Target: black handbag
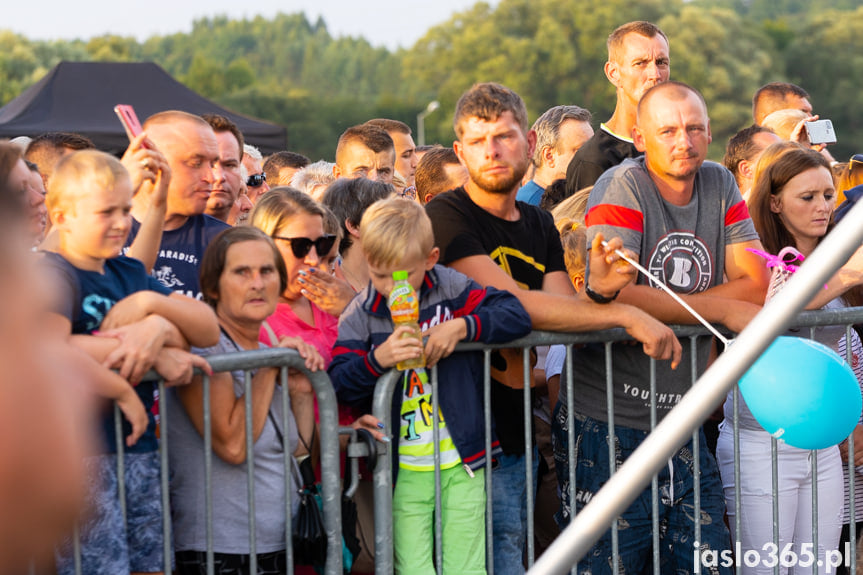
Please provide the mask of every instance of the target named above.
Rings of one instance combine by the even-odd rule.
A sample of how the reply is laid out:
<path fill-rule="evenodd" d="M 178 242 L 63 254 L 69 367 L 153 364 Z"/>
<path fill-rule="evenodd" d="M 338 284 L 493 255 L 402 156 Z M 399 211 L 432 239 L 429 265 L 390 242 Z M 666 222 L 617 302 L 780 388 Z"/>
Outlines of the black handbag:
<path fill-rule="evenodd" d="M 299 493 L 299 506 L 293 532 L 294 563 L 321 567 L 325 564 L 327 553 L 327 538 L 324 526 L 321 507 L 320 494 L 316 484 L 310 458 L 306 458 L 297 466 L 303 485 Z"/>

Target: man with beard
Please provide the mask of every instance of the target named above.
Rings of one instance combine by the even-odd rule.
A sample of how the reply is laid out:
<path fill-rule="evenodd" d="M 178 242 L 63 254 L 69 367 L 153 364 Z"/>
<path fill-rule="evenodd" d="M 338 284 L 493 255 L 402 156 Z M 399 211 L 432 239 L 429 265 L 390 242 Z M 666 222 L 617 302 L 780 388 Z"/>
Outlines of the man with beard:
<path fill-rule="evenodd" d="M 705 160 L 711 137 L 707 108 L 700 93 L 683 83 L 667 82 L 648 90 L 639 103 L 633 142 L 645 156 L 627 160 L 601 175 L 589 197 L 586 218 L 588 242 L 603 234 L 621 236 L 625 247 L 635 253 L 639 262 L 708 321 L 739 332 L 760 309 L 769 279 L 763 260 L 748 249 L 763 249 L 733 177 L 723 166 Z M 604 344 L 588 344 L 572 357 L 577 392 L 574 396 L 576 461 L 576 508 L 579 512 L 650 432 L 652 401 L 649 359 L 629 346 L 615 342 L 612 347 L 614 424 L 613 435 L 607 425 L 607 381 Z M 681 446 L 658 475 L 660 572 L 665 573 L 699 573 L 693 562 L 694 504 L 700 494 L 701 554 L 728 548 L 729 534 L 723 520 L 725 502 L 716 462 L 708 449 L 703 431 L 699 431 L 696 452 L 692 440 Z M 618 521 L 620 572 L 639 573 L 651 568 L 651 488 L 646 488 Z M 712 339 L 698 338 L 694 351 L 687 345 L 678 371 L 663 362 L 655 363 L 655 405 L 657 420 L 664 418 L 706 368 Z M 634 305 L 669 324 L 696 324 L 695 317 L 643 275 L 621 290 L 618 300 Z M 581 560 L 578 571 L 599 574 L 611 573 L 612 534 L 610 529 Z M 616 455 L 613 467 L 609 463 L 610 434 Z M 566 412 L 554 421 L 566 433 Z M 695 491 L 694 477 L 700 471 L 700 492 Z M 727 567 L 711 572 L 731 573 Z M 700 454 L 697 467 L 693 453 Z"/>
<path fill-rule="evenodd" d="M 533 153 L 537 135 L 528 129 L 526 107 L 519 95 L 496 83 L 477 84 L 459 98 L 453 123 L 457 138 L 453 149 L 470 174 L 466 185 L 439 195 L 426 204 L 443 263 L 475 279 L 479 284 L 509 291 L 519 299 L 531 317 L 534 329 L 562 331 L 582 331 L 624 326 L 650 356 L 676 364 L 680 355 L 680 345 L 669 328 L 635 307 L 612 302 L 616 293 L 635 276 L 631 266 L 619 267 L 613 249 L 621 246 L 620 239 L 613 239 L 605 249 L 599 239 L 594 243 L 590 265 L 592 272 L 586 283 L 586 296 L 577 296 L 566 272 L 560 239 L 550 214 L 534 206 L 516 202 L 515 197 Z M 493 472 L 493 526 L 494 568 L 497 573 L 523 573 L 522 559 L 526 535 L 526 476 L 524 430 L 524 392 L 511 386 L 523 385 L 520 349 L 513 353 L 494 353 L 492 360 L 492 408 L 503 454 Z"/>
<path fill-rule="evenodd" d="M 568 197 L 583 188 L 593 185 L 602 173 L 626 159 L 640 154 L 632 142 L 632 130 L 635 124 L 637 105 L 644 93 L 653 86 L 669 79 L 670 71 L 669 42 L 665 34 L 654 24 L 644 21 L 634 21 L 623 25 L 614 30 L 607 40 L 608 58 L 604 69 L 607 79 L 616 87 L 617 103 L 611 119 L 601 125 L 595 135 L 578 150 L 568 166 L 566 174 Z"/>

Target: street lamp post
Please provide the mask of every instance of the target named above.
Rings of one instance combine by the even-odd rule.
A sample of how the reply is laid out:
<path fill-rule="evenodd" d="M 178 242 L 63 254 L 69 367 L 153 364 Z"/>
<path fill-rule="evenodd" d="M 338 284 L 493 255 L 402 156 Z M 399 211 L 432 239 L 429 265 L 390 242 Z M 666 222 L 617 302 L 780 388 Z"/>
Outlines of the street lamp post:
<path fill-rule="evenodd" d="M 427 105 L 426 109 L 417 115 L 417 145 L 421 146 L 425 145 L 425 137 L 424 120 L 426 116 L 437 110 L 440 106 L 439 102 L 437 100 L 433 100 Z"/>

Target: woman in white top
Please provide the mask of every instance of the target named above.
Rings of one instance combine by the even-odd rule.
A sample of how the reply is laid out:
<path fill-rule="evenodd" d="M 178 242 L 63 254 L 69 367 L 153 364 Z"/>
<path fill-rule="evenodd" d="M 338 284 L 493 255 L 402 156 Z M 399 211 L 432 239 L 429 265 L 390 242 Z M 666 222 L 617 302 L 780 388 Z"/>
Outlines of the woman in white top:
<path fill-rule="evenodd" d="M 778 441 L 779 541 L 774 544 L 773 531 L 771 436 L 757 423 L 741 398 L 739 403 L 741 531 L 737 536 L 742 543 L 744 574 L 773 573 L 773 557 L 795 565 L 780 565 L 780 573 L 811 573 L 813 562 L 819 565 L 818 573 L 826 573 L 829 568 L 824 552 L 837 549 L 842 525 L 843 503 L 843 470 L 839 449 L 835 446 L 815 451 L 802 450 Z M 775 255 L 788 245 L 808 257 L 830 229 L 835 202 L 835 191 L 829 165 L 821 155 L 802 146 L 786 149 L 759 173 L 749 199 L 750 213 L 767 252 Z M 847 307 L 846 298 L 847 291 L 863 282 L 863 256 L 858 252 L 830 281 L 809 305 L 810 309 Z M 735 536 L 735 491 L 733 461 L 732 397 L 729 393 L 717 448 L 717 457 L 724 487 L 731 530 Z M 845 327 L 826 327 L 815 330 L 815 339 L 845 354 Z M 817 454 L 817 550 L 814 545 L 812 520 L 813 480 L 810 456 Z M 863 349 L 856 333 L 852 331 L 850 346 L 854 357 L 863 359 Z M 744 562 L 748 550 L 758 551 L 760 561 L 754 566 Z M 786 549 L 789 544 L 799 561 L 791 561 Z M 798 330 L 801 337 L 808 337 L 808 330 Z"/>

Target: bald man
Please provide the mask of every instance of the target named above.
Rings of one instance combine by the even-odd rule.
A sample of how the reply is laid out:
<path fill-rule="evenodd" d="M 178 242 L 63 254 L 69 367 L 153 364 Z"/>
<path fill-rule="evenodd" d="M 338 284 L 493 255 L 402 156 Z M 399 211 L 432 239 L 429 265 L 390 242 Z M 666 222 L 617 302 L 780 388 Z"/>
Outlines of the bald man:
<path fill-rule="evenodd" d="M 212 127 L 201 117 L 179 111 L 165 111 L 152 116 L 144 123 L 144 130 L 155 147 L 165 156 L 171 172 L 171 179 L 167 194 L 167 206 L 161 243 L 152 274 L 170 289 L 197 299 L 202 299 L 198 278 L 199 265 L 209 241 L 229 225 L 204 214 L 215 180 L 214 170 L 219 159 L 219 145 Z M 127 246 L 134 240 L 147 213 L 152 197 L 145 194 L 137 194 L 133 199 L 131 232 L 127 241 Z"/>

